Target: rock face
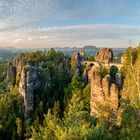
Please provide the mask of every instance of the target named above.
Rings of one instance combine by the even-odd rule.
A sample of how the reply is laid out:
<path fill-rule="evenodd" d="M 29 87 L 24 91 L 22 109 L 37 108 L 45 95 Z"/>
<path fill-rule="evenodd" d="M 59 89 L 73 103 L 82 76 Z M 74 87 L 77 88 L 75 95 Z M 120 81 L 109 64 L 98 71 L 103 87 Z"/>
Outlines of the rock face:
<path fill-rule="evenodd" d="M 121 63 L 125 63 L 126 59 L 126 54 L 124 53 L 121 57 Z"/>
<path fill-rule="evenodd" d="M 89 82 L 89 78 L 88 75 L 89 69 L 85 68 L 83 74 L 83 80 L 86 84 L 87 83 Z"/>
<path fill-rule="evenodd" d="M 119 111 L 120 107 L 120 101 L 123 83 L 123 78 L 119 72 L 119 67 L 116 66 L 112 64 L 113 65 L 109 65 L 108 62 L 113 62 L 113 53 L 112 49 L 104 48 L 97 53 L 95 57 L 96 61 L 96 63 L 89 63 L 86 67 L 83 74 L 83 79 L 86 83 L 90 83 L 91 90 L 90 95 L 90 103 L 91 115 L 93 115 L 99 118 L 103 118 L 103 119 L 108 121 L 111 123 L 113 123 L 117 121 L 120 115 Z M 104 64 L 107 63 L 107 65 Z"/>
<path fill-rule="evenodd" d="M 85 52 L 82 50 L 80 50 L 80 52 L 73 53 L 75 54 L 72 56 L 71 63 L 71 67 L 73 71 L 75 76 L 79 76 L 80 75 L 80 71 L 81 61 L 83 61 L 85 56 Z"/>
<path fill-rule="evenodd" d="M 78 53 L 74 53 L 75 65 L 77 67 L 79 67 L 81 65 L 81 61 L 80 63 L 81 59 L 79 51 Z"/>
<path fill-rule="evenodd" d="M 85 55 L 85 51 L 84 50 L 80 50 L 79 55 L 80 53 L 80 60 L 83 61 L 84 61 Z"/>
<path fill-rule="evenodd" d="M 91 89 L 91 96 L 90 101 L 91 115 L 95 115 L 96 117 L 103 118 L 106 120 L 110 121 L 110 122 L 115 119 L 117 120 L 119 107 L 120 107 L 120 95 L 122 87 L 122 78 L 118 72 L 119 71 L 114 72 L 114 67 L 116 66 L 112 66 L 112 68 L 110 68 L 110 73 L 108 74 L 104 77 L 102 77 L 100 73 L 98 68 L 95 68 L 96 70 L 93 69 L 92 72 L 93 73 L 90 81 Z M 111 70 L 113 70 L 112 74 L 111 71 Z"/>
<path fill-rule="evenodd" d="M 16 59 L 15 61 L 14 59 L 13 65 L 11 62 L 8 66 L 7 73 L 7 79 L 8 85 L 11 85 L 11 83 L 14 87 L 14 84 L 17 84 L 19 92 L 23 98 L 24 102 L 25 113 L 25 117 L 28 119 L 31 114 L 33 110 L 34 104 L 34 90 L 38 87 L 39 87 L 40 82 L 38 80 L 37 68 L 36 67 L 32 65 L 32 63 L 28 61 L 24 61 Z"/>
<path fill-rule="evenodd" d="M 103 63 L 113 62 L 113 53 L 112 48 L 104 48 L 102 49 L 98 52 L 97 52 L 95 56 L 95 60 L 98 62 L 105 62 Z"/>
<path fill-rule="evenodd" d="M 25 112 L 25 117 L 28 118 L 30 117 L 32 112 L 33 112 L 34 102 L 34 91 L 38 86 L 39 88 L 40 82 L 38 80 L 37 70 L 34 66 L 28 65 L 26 65 L 22 68 L 21 73 L 21 78 L 19 84 L 19 91 L 22 96 L 24 100 Z"/>
<path fill-rule="evenodd" d="M 11 63 L 9 63 L 7 70 L 7 78 L 6 78 L 8 83 L 14 84 L 15 83 L 16 75 L 16 70 L 15 66 Z"/>
<path fill-rule="evenodd" d="M 87 66 L 84 70 L 83 75 L 83 80 L 85 83 L 89 83 L 93 73 L 93 69 L 94 67 L 93 66 L 95 65 L 91 65 Z"/>
<path fill-rule="evenodd" d="M 19 93 L 23 98 L 24 106 L 24 111 L 25 119 L 30 119 L 31 115 L 34 110 L 35 93 L 39 93 L 36 91 L 39 89 L 46 91 L 48 91 L 52 85 L 53 83 L 51 77 L 51 73 L 47 66 L 44 68 L 43 64 L 48 60 L 44 60 L 40 62 L 16 59 L 15 58 L 14 62 L 9 64 L 7 72 L 7 81 L 10 86 L 11 84 L 11 80 L 12 82 L 14 78 L 14 81 L 13 86 L 16 85 L 18 89 L 17 89 Z M 70 69 L 69 67 L 69 63 L 67 59 L 65 59 L 63 60 L 57 64 L 57 65 L 52 62 L 52 64 L 54 71 L 56 71 L 60 72 L 60 70 L 64 70 L 65 74 L 69 73 Z"/>

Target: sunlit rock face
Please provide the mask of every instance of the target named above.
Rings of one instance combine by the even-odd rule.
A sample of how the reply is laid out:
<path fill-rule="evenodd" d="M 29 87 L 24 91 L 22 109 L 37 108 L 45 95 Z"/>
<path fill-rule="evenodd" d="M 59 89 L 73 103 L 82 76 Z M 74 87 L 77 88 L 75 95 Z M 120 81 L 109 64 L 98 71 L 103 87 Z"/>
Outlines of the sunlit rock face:
<path fill-rule="evenodd" d="M 111 70 L 115 70 L 114 69 L 115 65 L 114 68 L 112 65 L 113 68 L 110 68 L 110 73 L 108 74 L 104 77 L 102 77 L 97 69 L 96 70 L 95 72 L 93 69 L 93 75 L 91 78 L 90 83 L 91 89 L 90 108 L 91 110 L 90 114 L 100 118 L 103 118 L 107 120 L 114 120 L 118 118 L 118 111 L 120 107 L 120 97 L 122 86 L 122 78 L 118 71 L 115 72 L 113 71 L 115 73 L 111 73 Z"/>
<path fill-rule="evenodd" d="M 126 54 L 124 53 L 121 57 L 121 63 L 125 63 L 126 61 Z"/>
<path fill-rule="evenodd" d="M 83 61 L 84 61 L 85 57 L 85 51 L 84 50 L 80 50 L 79 52 L 80 56 L 80 60 Z"/>
<path fill-rule="evenodd" d="M 123 78 L 119 72 L 119 68 L 118 65 L 112 64 L 114 65 L 109 65 L 110 62 L 113 62 L 113 52 L 111 48 L 103 48 L 105 49 L 101 49 L 96 55 L 95 58 L 96 62 L 94 63 L 87 64 L 85 69 L 84 70 L 83 75 L 83 79 L 85 82 L 86 83 L 90 83 L 91 92 L 90 93 L 91 98 L 90 99 L 90 103 L 91 115 L 95 116 L 99 118 L 104 118 L 104 119 L 109 121 L 113 120 L 118 119 L 120 107 L 120 101 L 123 83 Z M 94 64 L 98 63 L 97 64 L 97 65 Z"/>
<path fill-rule="evenodd" d="M 96 53 L 95 57 L 95 61 L 100 62 L 108 63 L 109 62 L 113 62 L 113 52 L 112 48 L 104 48 L 102 49 L 98 52 Z"/>

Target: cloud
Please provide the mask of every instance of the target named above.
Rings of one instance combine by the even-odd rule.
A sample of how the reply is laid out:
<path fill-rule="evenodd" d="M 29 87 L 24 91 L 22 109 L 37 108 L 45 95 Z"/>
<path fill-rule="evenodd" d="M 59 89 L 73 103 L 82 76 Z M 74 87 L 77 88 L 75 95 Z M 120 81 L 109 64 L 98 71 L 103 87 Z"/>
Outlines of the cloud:
<path fill-rule="evenodd" d="M 0 16 L 1 18 L 0 22 L 5 23 L 11 26 L 15 26 L 16 25 L 18 26 L 22 24 L 28 24 L 26 23 L 34 21 L 33 27 L 35 23 L 37 24 L 49 16 L 53 11 L 53 6 L 55 5 L 55 1 L 57 0 L 1 0 L 0 3 Z"/>
<path fill-rule="evenodd" d="M 21 41 L 23 39 L 19 38 L 12 41 L 15 43 L 17 43 Z"/>
<path fill-rule="evenodd" d="M 91 38 L 98 39 L 126 39 L 130 37 L 138 36 L 139 38 L 140 34 L 140 26 L 123 25 L 107 24 L 91 24 L 87 25 L 80 25 L 68 26 L 58 27 L 44 28 L 36 30 L 34 30 L 29 33 L 30 35 L 41 36 L 45 36 L 45 35 L 49 38 L 69 38 L 86 39 L 93 39 Z"/>
<path fill-rule="evenodd" d="M 36 22 L 38 21 L 28 21 L 28 22 L 17 25 L 10 25 L 6 24 L 0 25 L 0 32 L 9 32 L 17 30 L 21 29 L 19 30 L 23 29 L 26 29 L 28 27 L 32 27 L 32 25 Z"/>
<path fill-rule="evenodd" d="M 117 47 L 115 46 L 123 47 L 127 47 L 128 45 L 129 40 L 130 40 L 135 43 L 133 44 L 136 45 L 140 40 L 140 26 L 125 25 L 109 24 L 91 24 L 87 25 L 81 25 L 65 26 L 59 27 L 41 28 L 35 29 L 28 31 L 21 31 L 19 34 L 19 31 L 12 32 L 14 31 L 9 32 L 7 36 L 5 33 L 5 38 L 2 39 L 7 40 L 9 40 L 8 39 L 14 42 L 17 47 L 29 47 L 27 46 L 34 47 L 43 47 L 47 46 L 57 47 L 57 46 L 61 47 L 72 46 L 76 46 L 80 47 L 87 44 L 92 44 L 92 43 L 99 46 L 103 46 L 105 45 L 111 47 Z"/>
<path fill-rule="evenodd" d="M 128 0 L 72 0 L 12 0 L 0 0 L 0 44 L 1 46 L 9 44 L 13 42 L 17 47 L 34 47 L 41 46 L 39 47 L 50 46 L 80 46 L 89 43 L 89 44 L 93 43 L 103 47 L 104 44 L 108 46 L 119 46 L 121 42 L 121 46 L 127 46 L 129 40 L 133 40 L 136 44 L 139 40 L 140 36 L 140 26 L 126 25 L 110 24 L 90 24 L 86 21 L 89 19 L 94 23 L 94 19 L 100 19 L 113 18 L 108 23 L 117 18 L 123 19 L 117 22 L 122 22 L 124 18 L 129 18 L 132 22 L 132 19 L 136 19 L 135 22 L 140 21 L 140 7 L 139 9 L 140 2 L 137 0 L 133 0 L 133 2 Z M 71 25 L 74 20 L 78 25 Z M 62 25 L 53 27 L 53 25 L 58 25 Z M 69 25 L 71 26 L 63 26 L 65 25 Z M 86 23 L 88 24 L 81 24 Z"/>

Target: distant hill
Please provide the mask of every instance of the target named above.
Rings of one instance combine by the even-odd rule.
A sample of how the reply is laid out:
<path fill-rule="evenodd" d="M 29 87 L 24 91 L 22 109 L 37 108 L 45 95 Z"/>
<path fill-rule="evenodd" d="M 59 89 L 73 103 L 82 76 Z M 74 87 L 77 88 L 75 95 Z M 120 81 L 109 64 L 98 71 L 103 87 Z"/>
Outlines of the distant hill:
<path fill-rule="evenodd" d="M 99 49 L 95 47 L 97 46 L 88 45 L 86 46 L 85 46 L 81 49 L 92 50 L 97 50 Z"/>

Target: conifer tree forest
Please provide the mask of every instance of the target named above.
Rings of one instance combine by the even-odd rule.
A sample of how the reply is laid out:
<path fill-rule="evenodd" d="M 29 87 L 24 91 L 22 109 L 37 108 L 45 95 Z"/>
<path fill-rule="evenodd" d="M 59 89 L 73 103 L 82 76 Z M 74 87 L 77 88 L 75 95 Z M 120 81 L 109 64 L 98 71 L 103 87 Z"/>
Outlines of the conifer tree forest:
<path fill-rule="evenodd" d="M 125 50 L 126 60 L 124 65 L 119 72 L 123 77 L 123 93 L 125 93 L 125 98 L 120 98 L 120 105 L 121 107 L 120 112 L 121 116 L 119 122 L 112 120 L 113 123 L 101 117 L 97 117 L 96 115 L 91 115 L 90 110 L 91 87 L 90 82 L 85 82 L 82 78 L 85 66 L 82 65 L 78 66 L 79 74 L 75 74 L 77 70 L 77 66 L 72 57 L 68 55 L 64 55 L 62 52 L 51 49 L 48 51 L 25 52 L 17 54 L 15 58 L 4 61 L 0 64 L 0 140 L 73 140 L 140 140 L 140 68 L 140 45 L 136 48 L 129 48 Z M 35 74 L 34 69 L 37 68 L 37 78 L 39 85 L 34 88 L 33 109 L 29 114 L 25 105 L 30 106 L 25 101 L 24 96 L 20 92 L 19 88 L 22 83 L 22 74 L 20 67 L 24 67 L 26 64 L 28 72 L 27 79 L 30 75 L 30 66 L 34 67 L 31 72 Z M 10 72 L 9 77 L 7 71 L 13 69 L 12 65 L 18 61 L 19 67 L 18 72 Z M 108 71 L 102 67 L 100 72 L 103 77 L 105 77 Z M 19 73 L 20 74 L 15 77 L 15 73 Z M 94 60 L 94 58 L 88 58 L 88 59 Z"/>

